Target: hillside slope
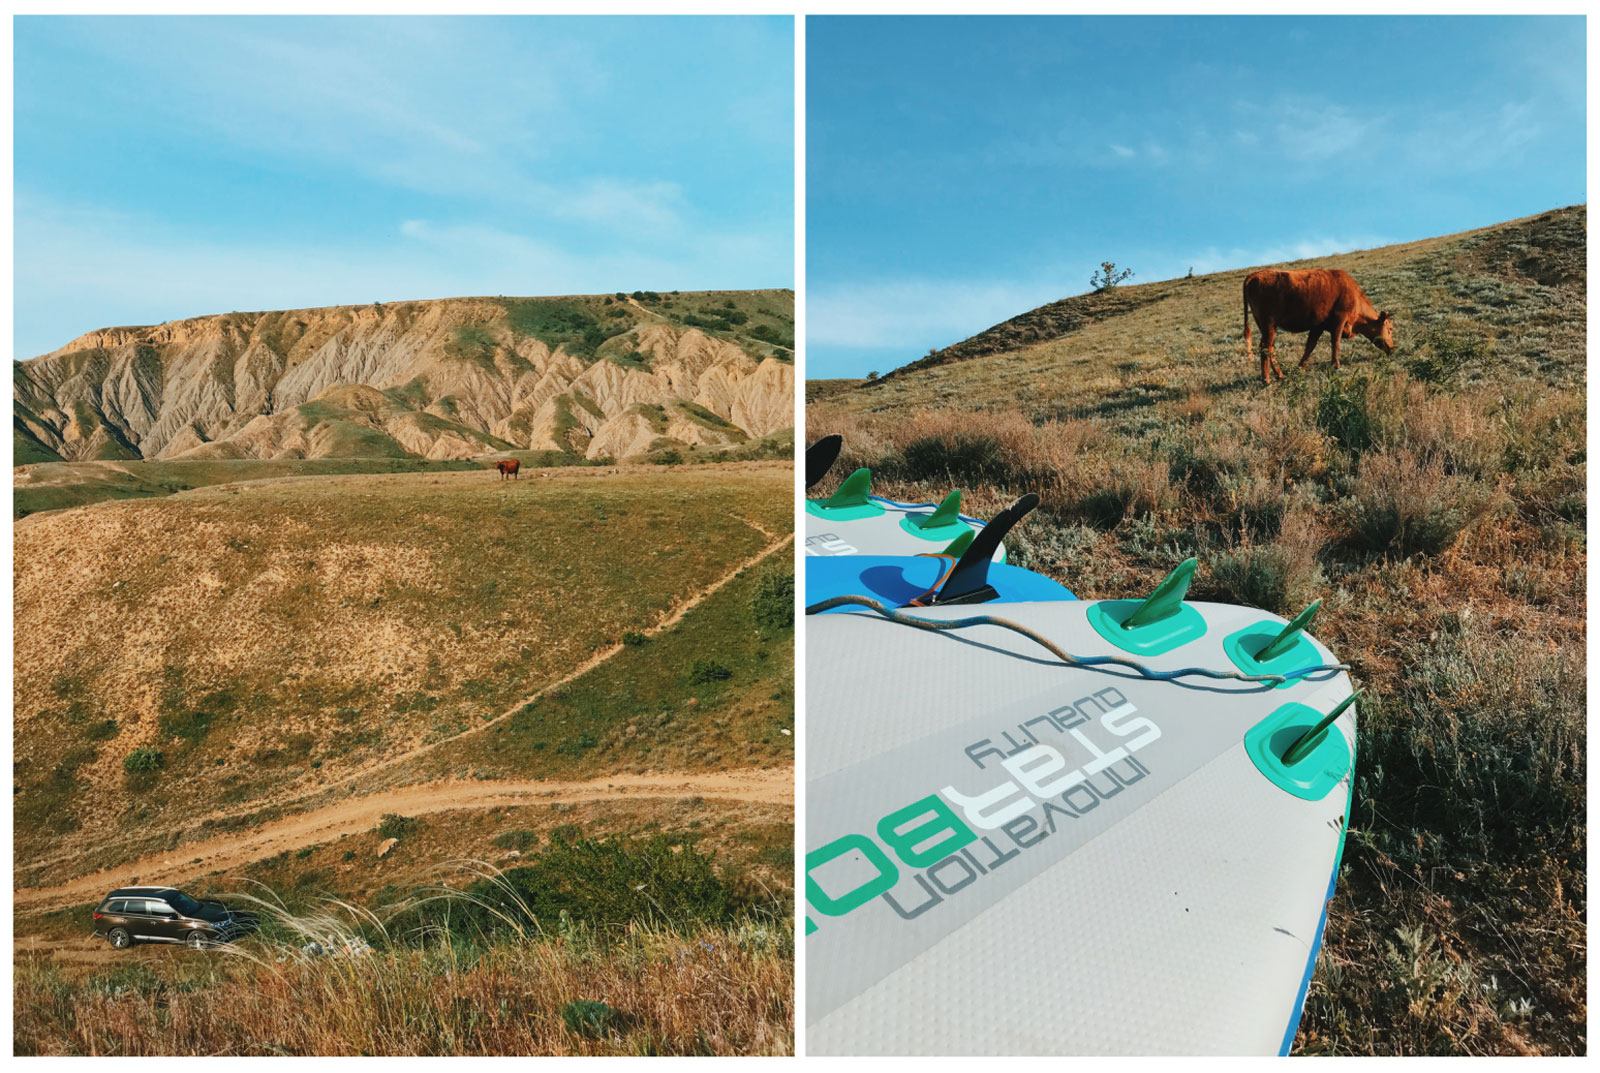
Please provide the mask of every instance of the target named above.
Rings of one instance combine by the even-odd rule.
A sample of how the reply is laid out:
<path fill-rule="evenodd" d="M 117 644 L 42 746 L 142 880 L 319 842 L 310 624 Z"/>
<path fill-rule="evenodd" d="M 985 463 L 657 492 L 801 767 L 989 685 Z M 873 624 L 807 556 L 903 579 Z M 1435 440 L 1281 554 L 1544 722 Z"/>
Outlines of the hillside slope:
<path fill-rule="evenodd" d="M 921 405 L 1006 406 L 1040 416 L 1134 409 L 1130 397 L 1155 402 L 1174 397 L 1174 390 L 1135 381 L 1181 375 L 1187 386 L 1238 388 L 1259 377 L 1259 363 L 1245 356 L 1243 340 L 1242 282 L 1253 268 L 1116 288 L 1110 291 L 1074 296 L 1031 310 L 867 382 L 822 382 L 807 394 L 858 412 Z M 1586 207 L 1576 206 L 1456 235 L 1278 265 L 1291 268 L 1340 267 L 1351 272 L 1377 307 L 1395 314 L 1398 344 L 1404 355 L 1423 351 L 1437 334 L 1469 335 L 1492 346 L 1492 364 L 1472 372 L 1496 380 L 1524 376 L 1567 389 L 1583 383 L 1586 323 Z M 1364 340 L 1354 338 L 1344 348 L 1344 359 L 1358 367 L 1378 353 Z M 1280 338 L 1279 357 L 1286 370 L 1298 358 L 1304 335 Z M 1314 359 L 1318 367 L 1329 361 L 1326 338 Z"/>
<path fill-rule="evenodd" d="M 701 769 L 711 762 L 675 742 L 726 742 L 722 767 L 786 763 L 788 702 L 747 699 L 746 690 L 788 699 L 786 660 L 749 620 L 753 566 L 780 552 L 789 538 L 792 466 L 784 462 L 613 472 L 586 467 L 550 471 L 537 480 L 504 485 L 483 472 L 285 478 L 202 489 L 155 500 L 111 502 L 39 515 L 16 524 L 14 794 L 18 882 L 58 880 L 194 839 L 263 822 L 295 803 L 395 785 L 397 766 L 439 744 L 519 717 L 526 699 L 598 667 L 665 630 L 661 650 L 687 645 L 686 660 L 717 656 L 730 675 L 706 685 L 689 683 L 675 663 L 665 679 L 684 693 L 644 712 L 613 690 L 607 706 L 537 717 L 539 745 L 482 758 L 532 779 L 570 771 Z M 728 636 L 677 626 L 679 617 L 702 606 Z M 684 703 L 718 719 L 702 728 L 687 710 L 671 727 L 657 720 Z M 648 733 L 629 725 L 648 716 Z"/>
<path fill-rule="evenodd" d="M 1300 263 L 1346 268 L 1397 322 L 1397 353 L 1387 358 L 1362 338 L 1348 341 L 1335 373 L 1325 339 L 1308 371 L 1296 369 L 1304 335 L 1280 335 L 1277 349 L 1288 379 L 1267 389 L 1243 347 L 1241 282 L 1247 270 L 1128 287 L 1051 303 L 875 381 L 808 384 L 807 438 L 841 433 L 845 449 L 819 496 L 855 466 L 871 466 L 875 491 L 906 502 L 938 500 L 954 485 L 965 489 L 964 510 L 987 517 L 1022 492 L 1039 492 L 1041 504 L 1006 540 L 1016 560 L 1093 599 L 1142 597 L 1183 558 L 1199 558 L 1192 595 L 1291 615 L 1321 599 L 1313 629 L 1367 690 L 1359 706 L 1355 796 L 1340 881 L 1295 1048 L 1310 1053 L 1574 1054 L 1586 1051 L 1586 212 L 1582 205 L 1459 235 Z"/>
<path fill-rule="evenodd" d="M 542 298 L 470 298 L 208 316 L 159 325 L 94 331 L 43 357 L 14 364 L 14 440 L 17 464 L 54 460 L 391 457 L 461 458 L 515 448 L 570 452 L 590 458 L 624 458 L 667 447 L 736 445 L 793 426 L 793 294 L 789 290 Z"/>

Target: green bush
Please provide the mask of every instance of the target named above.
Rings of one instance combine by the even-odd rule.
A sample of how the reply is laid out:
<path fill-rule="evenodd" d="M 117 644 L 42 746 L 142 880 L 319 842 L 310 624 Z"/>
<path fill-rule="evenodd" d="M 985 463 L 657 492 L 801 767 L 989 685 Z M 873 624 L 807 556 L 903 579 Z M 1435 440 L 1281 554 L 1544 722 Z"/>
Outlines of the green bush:
<path fill-rule="evenodd" d="M 495 836 L 492 841 L 493 845 L 500 849 L 508 850 L 524 851 L 539 844 L 539 836 L 536 831 L 529 829 L 519 829 L 502 833 Z"/>
<path fill-rule="evenodd" d="M 1466 369 L 1481 362 L 1488 355 L 1490 347 L 1487 340 L 1478 336 L 1455 336 L 1436 330 L 1429 335 L 1422 348 L 1404 361 L 1404 366 L 1414 379 L 1435 384 L 1445 384 L 1454 380 Z"/>
<path fill-rule="evenodd" d="M 133 750 L 123 759 L 123 767 L 126 774 L 135 775 L 154 772 L 160 769 L 164 763 L 163 753 L 153 748 L 147 747 L 142 747 Z"/>
<path fill-rule="evenodd" d="M 488 933 L 503 930 L 511 920 L 526 925 L 536 921 L 549 928 L 565 914 L 570 921 L 604 927 L 639 922 L 674 927 L 726 923 L 746 906 L 732 886 L 716 873 L 713 854 L 699 852 L 692 843 L 657 835 L 646 841 L 625 839 L 603 841 L 554 839 L 548 849 L 498 877 L 475 882 L 466 889 L 475 904 L 465 906 L 464 917 L 456 926 Z"/>
<path fill-rule="evenodd" d="M 585 1000 L 575 1000 L 566 1004 L 561 1011 L 564 1024 L 571 1032 L 588 1039 L 600 1039 L 606 1037 L 619 1024 L 618 1012 L 604 1002 Z"/>
<path fill-rule="evenodd" d="M 627 631 L 622 636 L 621 640 L 623 645 L 633 647 L 644 645 L 648 639 L 644 633 L 637 631 Z"/>
<path fill-rule="evenodd" d="M 782 330 L 766 324 L 760 324 L 749 330 L 748 335 L 755 339 L 788 349 L 794 349 L 794 339 L 792 333 L 786 333 Z"/>
<path fill-rule="evenodd" d="M 119 728 L 117 720 L 109 718 L 92 723 L 86 728 L 85 735 L 90 741 L 102 741 L 111 739 L 117 735 Z"/>
<path fill-rule="evenodd" d="M 968 484 L 995 483 L 1004 484 L 1011 467 L 998 438 L 982 435 L 957 434 L 951 437 L 925 437 L 911 442 L 904 448 L 903 455 L 906 478 L 916 481 L 951 481 Z"/>
<path fill-rule="evenodd" d="M 1369 378 L 1364 374 L 1351 374 L 1336 370 L 1323 383 L 1316 402 L 1315 424 L 1344 450 L 1353 454 L 1366 450 L 1372 446 L 1378 434 L 1377 422 L 1368 405 Z"/>
<path fill-rule="evenodd" d="M 391 838 L 402 839 L 414 833 L 419 829 L 421 822 L 419 818 L 402 816 L 395 814 L 383 814 L 377 832 L 381 838 Z"/>
<path fill-rule="evenodd" d="M 696 659 L 691 665 L 688 675 L 688 679 L 691 684 L 705 684 L 715 681 L 729 679 L 732 675 L 732 670 L 725 665 L 710 657 L 702 657 Z"/>
<path fill-rule="evenodd" d="M 176 737 L 193 744 L 203 739 L 207 733 L 214 717 L 211 713 L 194 710 L 182 710 L 161 715 L 158 720 L 158 726 L 163 735 L 170 737 Z"/>
<path fill-rule="evenodd" d="M 752 597 L 752 613 L 758 627 L 763 630 L 792 629 L 794 622 L 795 577 L 792 565 L 767 564 L 757 575 L 755 592 Z"/>

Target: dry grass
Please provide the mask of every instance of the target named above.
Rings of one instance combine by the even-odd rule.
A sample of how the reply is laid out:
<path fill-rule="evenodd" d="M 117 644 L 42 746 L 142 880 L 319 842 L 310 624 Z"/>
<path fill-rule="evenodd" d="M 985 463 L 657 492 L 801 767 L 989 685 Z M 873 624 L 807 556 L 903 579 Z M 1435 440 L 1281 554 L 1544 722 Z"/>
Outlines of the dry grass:
<path fill-rule="evenodd" d="M 137 947 L 109 971 L 86 972 L 30 955 L 16 960 L 14 1050 L 24 1055 L 325 1055 L 790 1054 L 793 1049 L 793 938 L 788 928 L 770 918 L 746 916 L 722 925 L 582 924 L 562 918 L 543 927 L 519 922 L 505 935 L 475 939 L 442 931 L 401 933 L 385 926 L 379 914 L 336 900 L 296 914 L 265 897 L 254 906 L 264 915 L 263 936 L 205 953 Z M 397 909 L 422 907 L 441 923 L 473 897 L 441 888 Z M 506 880 L 490 869 L 489 883 Z M 309 941 L 335 953 L 306 948 Z"/>
<path fill-rule="evenodd" d="M 1023 491 L 1039 491 L 1042 505 L 1008 540 L 1014 559 L 1093 599 L 1141 596 L 1184 557 L 1201 558 L 1193 595 L 1293 613 L 1318 596 L 1325 601 L 1314 629 L 1369 690 L 1360 718 L 1355 819 L 1297 1049 L 1317 1053 L 1582 1053 L 1586 1050 L 1585 479 L 1585 214 L 1580 207 L 1479 232 L 1315 262 L 1346 267 L 1399 322 L 1397 354 L 1388 360 L 1360 339 L 1345 349 L 1345 370 L 1329 370 L 1325 340 L 1314 366 L 1267 391 L 1240 351 L 1240 272 L 1128 288 L 1121 309 L 1075 319 L 1069 305 L 1020 325 L 1056 324 L 1056 334 L 1014 349 L 988 350 L 1007 328 L 918 368 L 868 383 L 808 385 L 808 438 L 839 431 L 847 452 L 832 477 L 868 464 L 881 494 L 921 502 L 963 486 L 967 511 L 986 516 Z M 908 447 L 931 434 L 960 464 L 908 466 Z M 1292 357 L 1298 336 L 1280 339 L 1280 359 Z"/>
<path fill-rule="evenodd" d="M 177 834 L 178 817 L 268 818 L 287 804 L 402 752 L 449 738 L 484 722 L 632 632 L 649 627 L 789 528 L 789 464 L 743 464 L 614 474 L 573 468 L 546 479 L 505 485 L 482 473 L 304 478 L 211 488 L 157 501 L 107 503 L 27 519 L 17 528 L 15 730 L 18 875 L 32 863 L 140 833 Z M 135 748 L 154 748 L 163 756 L 159 771 L 128 777 L 121 763 Z M 118 852 L 131 857 L 169 846 L 125 841 Z"/>

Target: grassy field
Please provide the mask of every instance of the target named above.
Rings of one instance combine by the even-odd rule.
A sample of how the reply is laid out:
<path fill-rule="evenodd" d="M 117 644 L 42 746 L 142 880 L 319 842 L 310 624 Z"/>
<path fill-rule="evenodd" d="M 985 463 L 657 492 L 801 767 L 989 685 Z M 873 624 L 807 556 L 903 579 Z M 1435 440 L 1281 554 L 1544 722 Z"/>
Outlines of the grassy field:
<path fill-rule="evenodd" d="M 122 501 L 35 516 L 17 524 L 14 773 L 18 883 L 38 885 L 178 844 L 199 831 L 199 819 L 247 825 L 282 814 L 284 808 L 507 715 L 518 701 L 589 664 L 628 652 L 631 635 L 647 636 L 646 652 L 681 643 L 655 627 L 714 584 L 740 629 L 759 634 L 748 586 L 732 575 L 791 531 L 788 463 L 745 463 L 704 467 L 556 470 L 515 483 L 481 472 L 312 477 L 214 486 L 159 500 Z M 713 676 L 701 692 L 713 713 L 728 696 L 724 766 L 787 762 L 789 738 L 777 732 L 790 718 L 783 645 L 776 635 L 739 645 L 709 634 L 702 643 L 728 643 L 732 677 Z M 564 768 L 614 728 L 593 718 L 538 752 L 530 742 L 502 743 L 499 763 L 539 777 Z M 676 744 L 647 765 L 714 763 Z M 654 723 L 631 736 L 635 751 L 655 738 Z"/>
<path fill-rule="evenodd" d="M 1307 372 L 1294 369 L 1304 336 L 1279 336 L 1278 351 L 1289 380 L 1268 390 L 1242 344 L 1241 271 L 1130 287 L 1055 303 L 877 380 L 809 383 L 807 439 L 840 432 L 846 447 L 821 495 L 858 464 L 873 467 L 875 491 L 903 500 L 934 501 L 953 485 L 967 489 L 964 510 L 986 517 L 1022 491 L 1039 491 L 1043 504 L 1008 541 L 1016 562 L 1054 576 L 1088 599 L 1142 595 L 1184 557 L 1201 559 L 1192 595 L 1290 613 L 1322 597 L 1315 630 L 1369 691 L 1360 715 L 1355 806 L 1340 882 L 1295 1049 L 1315 1054 L 1569 1054 L 1586 1052 L 1586 611 L 1585 210 L 1579 206 L 1476 232 L 1300 264 L 1345 267 L 1397 322 L 1397 353 L 1388 359 L 1360 338 L 1345 345 L 1343 372 L 1330 370 L 1326 339 Z"/>
<path fill-rule="evenodd" d="M 262 930 L 230 947 L 201 952 L 145 946 L 113 954 L 102 944 L 62 959 L 39 943 L 19 943 L 14 965 L 16 1054 L 125 1055 L 248 1054 L 785 1054 L 793 1052 L 793 934 L 787 904 L 736 888 L 714 865 L 714 857 L 689 837 L 589 839 L 558 831 L 551 845 L 504 870 L 468 861 L 434 872 L 458 883 L 386 890 L 366 905 L 324 893 L 281 897 L 265 884 L 231 900 L 261 914 Z M 44 923 L 69 930 L 80 910 Z"/>
<path fill-rule="evenodd" d="M 384 457 L 289 459 L 136 460 L 105 462 L 42 462 L 14 467 L 13 521 L 38 513 L 117 499 L 149 499 L 220 484 L 298 476 L 413 473 L 421 474 L 488 470 L 500 459 L 517 459 L 525 469 L 565 466 L 611 466 L 607 461 L 587 461 L 570 452 L 511 450 L 473 459 L 440 460 Z M 793 458 L 793 431 L 788 429 L 738 447 L 702 451 L 695 449 L 658 453 L 661 464 L 730 462 Z"/>

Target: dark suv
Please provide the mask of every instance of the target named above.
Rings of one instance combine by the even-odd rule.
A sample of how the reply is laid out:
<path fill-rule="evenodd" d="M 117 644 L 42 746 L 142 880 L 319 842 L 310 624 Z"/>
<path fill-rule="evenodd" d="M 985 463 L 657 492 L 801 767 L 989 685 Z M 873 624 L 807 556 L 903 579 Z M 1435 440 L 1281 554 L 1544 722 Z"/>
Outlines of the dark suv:
<path fill-rule="evenodd" d="M 171 887 L 142 886 L 120 888 L 111 892 L 93 912 L 94 931 L 107 938 L 113 947 L 123 950 L 138 941 L 182 943 L 196 949 L 238 938 L 256 929 L 257 919 L 253 914 L 230 910 L 220 902 L 196 900 Z"/>

